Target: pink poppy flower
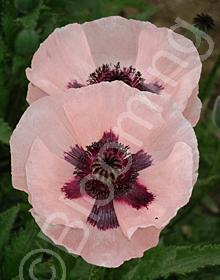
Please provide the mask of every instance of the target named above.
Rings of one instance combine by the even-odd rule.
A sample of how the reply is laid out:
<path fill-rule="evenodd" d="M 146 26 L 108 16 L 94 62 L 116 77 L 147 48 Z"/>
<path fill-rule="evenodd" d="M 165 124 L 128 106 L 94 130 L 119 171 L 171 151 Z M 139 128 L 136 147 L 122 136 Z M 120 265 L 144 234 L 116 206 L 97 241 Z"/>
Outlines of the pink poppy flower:
<path fill-rule="evenodd" d="M 89 263 L 109 267 L 116 267 L 120 265 L 126 260 L 142 256 L 144 251 L 157 245 L 160 232 L 176 214 L 178 209 L 187 203 L 190 197 L 193 186 L 197 178 L 198 160 L 197 140 L 191 125 L 183 116 L 176 104 L 165 97 L 133 88 L 120 81 L 116 81 L 111 83 L 107 82 L 76 89 L 74 94 L 68 92 L 42 98 L 30 105 L 14 131 L 10 140 L 12 164 L 12 178 L 13 186 L 28 193 L 29 201 L 33 207 L 31 213 L 44 233 L 52 239 L 56 244 L 63 245 L 70 253 L 79 254 Z"/>
<path fill-rule="evenodd" d="M 198 97 L 198 83 L 200 76 L 201 68 L 201 64 L 198 52 L 191 41 L 183 36 L 174 32 L 170 29 L 166 28 L 159 28 L 148 22 L 143 22 L 130 19 L 130 20 L 117 16 L 113 16 L 89 22 L 80 25 L 76 23 L 68 25 L 62 28 L 58 28 L 43 42 L 33 58 L 31 68 L 26 69 L 27 76 L 30 81 L 29 89 L 27 97 L 28 102 L 31 103 L 43 96 L 67 92 L 73 92 L 73 89 L 107 81 L 121 80 L 132 87 L 135 87 L 142 91 L 148 91 L 168 97 L 177 103 L 184 115 L 191 123 L 194 126 L 198 121 L 201 109 L 201 103 Z"/>

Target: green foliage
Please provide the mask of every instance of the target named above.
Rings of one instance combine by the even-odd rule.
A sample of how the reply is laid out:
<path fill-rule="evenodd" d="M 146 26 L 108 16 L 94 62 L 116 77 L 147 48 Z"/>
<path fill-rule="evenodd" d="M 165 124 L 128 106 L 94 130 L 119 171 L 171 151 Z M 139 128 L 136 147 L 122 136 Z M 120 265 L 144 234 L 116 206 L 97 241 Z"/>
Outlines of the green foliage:
<path fill-rule="evenodd" d="M 15 206 L 10 208 L 9 209 L 2 213 L 0 213 L 0 252 L 2 252 L 2 248 L 5 243 L 6 243 L 8 239 L 12 228 L 19 210 L 19 206 Z"/>
<path fill-rule="evenodd" d="M 206 101 L 204 100 L 209 97 L 213 91 L 213 90 L 218 79 L 219 68 L 220 64 L 220 54 L 219 54 L 216 61 L 213 66 L 210 72 L 207 77 L 203 80 L 202 81 L 200 85 L 200 97 L 202 101 Z"/>
<path fill-rule="evenodd" d="M 212 114 L 212 110 L 210 110 L 207 115 L 206 118 L 202 119 L 195 128 L 198 139 L 199 148 L 200 152 L 200 177 L 205 178 L 208 176 L 216 157 L 216 150 L 218 146 L 219 142 L 219 139 L 215 136 L 216 130 L 216 128 L 213 122 Z"/>
<path fill-rule="evenodd" d="M 8 89 L 3 86 L 0 86 L 0 118 L 1 120 L 3 116 L 4 116 L 8 102 L 8 97 L 9 93 Z M 3 73 L 1 73 L 1 68 L 0 71 L 0 75 L 2 74 L 3 76 Z M 1 82 L 1 77 L 0 80 Z"/>
<path fill-rule="evenodd" d="M 18 17 L 16 20 L 17 23 L 21 24 L 24 28 L 31 29 L 35 29 L 37 26 L 38 20 L 40 15 L 41 5 L 39 8 L 28 14 L 22 17 Z"/>
<path fill-rule="evenodd" d="M 20 11 L 24 13 L 32 12 L 35 9 L 39 6 L 40 2 L 39 0 L 15 0 L 14 3 L 16 8 Z"/>
<path fill-rule="evenodd" d="M 31 30 L 22 30 L 17 36 L 16 40 L 15 41 L 15 50 L 18 55 L 25 56 L 29 56 L 34 53 L 37 49 L 39 45 L 39 37 L 37 33 Z"/>
<path fill-rule="evenodd" d="M 166 247 L 162 246 L 158 246 L 146 252 L 141 260 L 139 264 L 126 274 L 124 276 L 122 279 L 131 280 L 140 280 L 155 279 L 159 277 L 163 277 L 167 278 L 171 273 L 183 274 L 191 272 L 208 265 L 220 265 L 220 245 L 208 245 L 206 246 L 199 246 L 195 247 L 179 246 L 178 247 L 172 246 Z"/>
<path fill-rule="evenodd" d="M 1 117 L 0 120 L 0 141 L 6 144 L 9 144 L 9 140 L 12 133 L 11 129 L 7 123 L 5 122 L 4 121 Z"/>
<path fill-rule="evenodd" d="M 7 45 L 12 52 L 14 45 L 14 37 L 15 37 L 17 32 L 19 28 L 15 21 L 15 18 L 10 14 L 6 12 L 7 13 L 2 13 L 1 16 L 2 31 L 3 31 L 5 42 L 6 40 Z"/>
<path fill-rule="evenodd" d="M 74 268 L 71 273 L 70 278 L 72 280 L 79 280 L 77 279 L 84 280 L 88 280 L 90 276 L 92 265 L 91 265 L 87 263 L 80 257 L 78 258 L 77 259 Z"/>
<path fill-rule="evenodd" d="M 213 120 L 216 126 L 216 127 L 220 128 L 220 96 L 218 96 L 215 102 L 214 108 L 213 111 Z"/>
<path fill-rule="evenodd" d="M 102 280 L 104 275 L 104 268 L 102 267 L 94 266 L 91 268 L 90 277 L 89 275 L 89 280 Z"/>
<path fill-rule="evenodd" d="M 0 38 L 0 63 L 4 62 L 7 58 L 7 50 L 4 42 L 1 36 Z"/>
<path fill-rule="evenodd" d="M 19 266 L 23 257 L 29 252 L 33 249 L 35 249 L 35 246 L 34 241 L 36 237 L 37 233 L 37 229 L 33 221 L 26 223 L 24 230 L 22 227 L 18 232 L 14 233 L 11 239 L 11 241 L 10 245 L 5 248 L 5 251 L 3 265 L 3 274 L 5 278 L 6 279 L 10 279 L 18 274 L 19 270 Z"/>
<path fill-rule="evenodd" d="M 102 5 L 104 11 L 103 16 L 109 16 L 113 14 L 117 14 L 123 11 L 124 8 L 128 8 L 129 7 L 134 8 L 138 11 L 137 12 L 133 17 L 134 18 L 142 20 L 148 20 L 150 16 L 154 15 L 159 10 L 153 5 L 148 3 L 141 0 L 135 0 L 137 1 L 129 0 L 125 0 L 121 1 L 115 0 L 103 0 L 101 5 Z"/>

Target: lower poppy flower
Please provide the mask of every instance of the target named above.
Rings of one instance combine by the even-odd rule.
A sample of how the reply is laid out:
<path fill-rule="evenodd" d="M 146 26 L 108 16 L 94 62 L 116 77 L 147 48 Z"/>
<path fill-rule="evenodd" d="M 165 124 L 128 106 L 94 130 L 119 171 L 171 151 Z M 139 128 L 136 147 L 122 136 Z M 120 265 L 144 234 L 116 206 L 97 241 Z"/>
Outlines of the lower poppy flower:
<path fill-rule="evenodd" d="M 198 161 L 197 141 L 193 130 L 190 124 L 183 116 L 176 104 L 164 97 L 130 87 L 121 81 L 102 83 L 76 89 L 75 94 L 67 93 L 45 97 L 33 103 L 24 114 L 16 128 L 10 140 L 12 160 L 12 174 L 13 186 L 28 193 L 30 203 L 33 207 L 31 213 L 44 233 L 52 239 L 55 244 L 63 245 L 70 253 L 79 254 L 89 263 L 109 267 L 116 267 L 120 265 L 126 260 L 137 257 L 141 257 L 146 250 L 157 245 L 160 232 L 176 214 L 178 209 L 188 202 L 192 189 L 197 177 Z"/>

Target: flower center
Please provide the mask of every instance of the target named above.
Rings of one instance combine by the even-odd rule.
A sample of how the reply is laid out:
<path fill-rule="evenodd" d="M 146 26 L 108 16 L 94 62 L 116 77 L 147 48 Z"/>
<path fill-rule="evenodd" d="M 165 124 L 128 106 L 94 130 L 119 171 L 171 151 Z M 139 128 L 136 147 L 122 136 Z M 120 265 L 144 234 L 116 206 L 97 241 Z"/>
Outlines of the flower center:
<path fill-rule="evenodd" d="M 93 161 L 92 168 L 92 172 L 93 174 L 97 174 L 103 176 L 108 180 L 115 180 L 117 175 L 118 175 L 120 170 L 121 170 L 122 166 L 120 157 L 119 157 L 112 152 L 110 151 L 105 151 L 105 152 L 102 156 L 98 157 Z"/>
<path fill-rule="evenodd" d="M 112 192 L 114 198 L 120 198 L 124 194 L 131 190 L 135 182 L 138 175 L 137 169 L 135 167 L 135 155 L 133 155 L 128 151 L 129 147 L 118 142 L 118 138 L 111 132 L 105 133 L 100 141 L 92 143 L 92 145 L 88 146 L 86 151 L 82 152 L 84 155 L 84 159 L 78 158 L 78 163 L 76 166 L 75 175 L 83 185 L 87 194 L 93 198 L 102 200 L 107 199 Z M 150 156 L 146 155 L 149 166 L 151 163 Z M 70 153 L 66 155 L 69 157 Z M 86 176 L 86 182 L 84 181 Z"/>
<path fill-rule="evenodd" d="M 94 72 L 90 74 L 86 85 L 81 84 L 76 81 L 69 82 L 68 84 L 68 88 L 77 88 L 103 82 L 111 82 L 117 80 L 123 81 L 125 83 L 130 86 L 138 89 L 141 91 L 148 91 L 154 93 L 159 94 L 160 92 L 163 88 L 163 86 L 158 84 L 157 82 L 155 83 L 146 83 L 144 78 L 143 78 L 141 73 L 131 66 L 127 67 L 122 67 L 121 69 L 120 62 L 117 63 L 117 64 L 113 66 L 110 64 L 104 64 L 96 69 Z"/>
<path fill-rule="evenodd" d="M 104 230 L 110 228 L 114 228 L 118 226 L 117 218 L 114 211 L 113 200 L 119 201 L 124 200 L 133 207 L 138 209 L 144 206 L 146 207 L 154 198 L 152 194 L 148 192 L 146 188 L 138 183 L 139 170 L 140 171 L 150 166 L 152 162 L 151 156 L 141 150 L 135 154 L 131 154 L 129 151 L 129 147 L 118 142 L 118 138 L 112 131 L 104 133 L 102 138 L 97 142 L 92 143 L 91 145 L 87 146 L 85 150 L 77 145 L 72 148 L 70 152 L 66 152 L 64 158 L 75 167 L 74 173 L 74 180 L 64 185 L 61 190 L 65 192 L 66 198 L 71 199 L 78 198 L 83 195 L 87 195 L 96 200 L 94 207 L 87 221 L 92 225 Z M 100 218 L 108 220 L 98 223 Z M 104 214 L 104 218 L 100 217 Z M 94 219 L 95 212 L 96 214 Z"/>

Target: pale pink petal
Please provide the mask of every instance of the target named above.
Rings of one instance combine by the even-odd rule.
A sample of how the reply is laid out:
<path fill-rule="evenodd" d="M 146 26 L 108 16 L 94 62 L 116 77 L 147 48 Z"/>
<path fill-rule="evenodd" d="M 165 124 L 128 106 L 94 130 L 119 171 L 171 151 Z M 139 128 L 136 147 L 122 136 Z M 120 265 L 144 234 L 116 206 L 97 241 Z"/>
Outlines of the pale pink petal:
<path fill-rule="evenodd" d="M 193 91 L 193 92 L 188 101 L 188 103 L 184 111 L 183 110 L 183 114 L 187 120 L 191 123 L 193 127 L 196 125 L 199 119 L 201 111 L 202 105 L 202 104 L 199 98 L 198 97 L 198 85 Z"/>
<path fill-rule="evenodd" d="M 49 149 L 63 159 L 63 151 L 68 151 L 70 147 L 77 143 L 84 147 L 101 138 L 104 131 L 108 131 L 111 129 L 119 129 L 118 134 L 124 135 L 120 128 L 120 120 L 125 112 L 126 118 L 131 119 L 130 129 L 129 133 L 133 135 L 140 135 L 144 140 L 150 134 L 153 126 L 158 124 L 162 121 L 160 112 L 161 108 L 147 100 L 147 107 L 142 107 L 141 111 L 146 123 L 147 129 L 143 130 L 143 126 L 136 126 L 136 119 L 133 123 L 133 113 L 128 111 L 127 107 L 132 100 L 139 96 L 143 99 L 145 95 L 134 89 L 119 81 L 108 83 L 108 82 L 79 89 L 75 89 L 75 94 L 68 93 L 60 95 L 45 97 L 33 103 L 27 110 L 21 119 L 14 132 L 11 138 L 12 168 L 12 178 L 14 187 L 27 191 L 26 183 L 25 166 L 31 146 L 35 138 L 39 136 Z M 141 105 L 141 101 L 135 105 L 138 112 Z M 154 112 L 154 118 L 146 119 Z M 140 149 L 138 145 L 135 149 Z M 126 141 L 126 137 L 122 138 Z"/>
<path fill-rule="evenodd" d="M 138 42 L 138 37 L 141 30 L 148 28 L 156 27 L 148 22 L 143 22 L 132 20 L 128 20 L 124 18 L 117 16 L 110 16 L 112 17 L 103 18 L 90 22 L 85 22 L 82 26 L 88 41 L 91 51 L 96 67 L 103 65 L 101 64 L 111 63 L 113 65 L 120 61 L 122 67 L 127 67 L 134 64 L 136 59 Z"/>
<path fill-rule="evenodd" d="M 85 85 L 90 75 L 95 69 L 103 64 L 110 64 L 113 66 L 119 61 L 122 67 L 134 66 L 140 72 L 147 83 L 156 83 L 163 86 L 163 90 L 159 93 L 173 100 L 179 105 L 180 109 L 193 126 L 197 123 L 201 106 L 199 99 L 194 96 L 193 90 L 197 87 L 201 71 L 201 64 L 198 52 L 191 41 L 167 28 L 158 28 L 151 23 L 133 20 L 129 20 L 118 16 L 112 16 L 81 24 L 70 24 L 62 28 L 57 29 L 43 42 L 38 50 L 34 55 L 31 68 L 27 68 L 27 77 L 33 84 L 49 95 L 56 94 L 62 94 L 67 91 L 75 93 L 75 88 L 69 88 L 68 85 L 75 83 Z M 41 93 L 29 90 L 27 98 L 28 102 L 33 102 L 37 99 L 42 97 Z"/>
<path fill-rule="evenodd" d="M 107 82 L 78 89 L 74 89 L 74 92 L 59 94 L 42 98 L 32 104 L 22 117 L 10 140 L 12 156 L 12 174 L 13 184 L 15 188 L 23 189 L 30 194 L 29 199 L 34 208 L 32 212 L 43 231 L 57 244 L 63 245 L 72 253 L 80 254 L 88 262 L 109 267 L 116 267 L 131 258 L 142 256 L 143 251 L 157 245 L 159 233 L 162 229 L 176 213 L 179 208 L 187 203 L 197 176 L 198 158 L 197 141 L 191 125 L 184 117 L 175 103 L 163 96 L 137 90 L 119 81 L 109 83 Z M 105 131 L 112 129 L 119 136 L 119 142 L 131 146 L 130 152 L 134 152 L 142 149 L 151 155 L 153 160 L 153 165 L 144 170 L 140 171 L 139 182 L 147 187 L 155 196 L 155 200 L 146 208 L 136 210 L 124 202 L 114 201 L 114 205 L 120 227 L 116 229 L 103 231 L 86 223 L 94 201 L 86 195 L 76 199 L 64 199 L 64 193 L 59 189 L 72 178 L 74 169 L 64 158 L 64 152 L 69 151 L 70 147 L 78 144 L 84 148 L 95 141 L 99 141 Z M 77 241 L 71 240 L 75 237 Z"/>
<path fill-rule="evenodd" d="M 101 231 L 96 228 L 91 228 L 89 232 L 88 240 L 85 245 L 80 255 L 88 262 L 97 265 L 107 267 L 116 267 L 120 266 L 123 262 L 132 258 L 142 257 L 144 251 L 153 247 L 157 245 L 159 236 L 161 229 L 157 229 L 154 227 L 148 227 L 143 229 L 138 229 L 134 234 L 131 239 L 128 239 L 123 233 L 120 228 L 113 230 Z"/>
<path fill-rule="evenodd" d="M 120 136 L 120 141 L 130 146 L 132 152 L 136 152 L 141 149 L 151 154 L 155 164 L 166 159 L 172 150 L 176 142 L 184 142 L 192 148 L 193 154 L 193 185 L 197 179 L 197 175 L 199 159 L 196 136 L 190 123 L 184 118 L 177 105 L 168 99 L 160 95 L 159 96 L 152 93 L 142 92 L 125 85 L 123 85 L 120 91 L 124 91 L 124 96 L 127 97 L 126 102 L 126 108 L 120 108 L 120 110 L 116 116 L 116 125 L 115 130 Z M 128 95 L 133 92 L 137 93 L 134 95 Z M 120 83 L 116 81 L 114 85 L 119 84 Z"/>
<path fill-rule="evenodd" d="M 180 118 L 184 123 L 189 124 L 182 116 L 177 107 L 169 99 L 150 93 L 140 92 L 138 89 L 132 88 L 120 81 L 115 81 L 110 83 L 108 82 L 101 83 L 97 85 L 93 85 L 76 90 L 74 96 L 67 101 L 63 106 L 65 113 L 75 132 L 79 140 L 79 144 L 84 147 L 90 143 L 97 141 L 102 137 L 104 131 L 108 131 L 112 128 L 120 137 L 120 141 L 125 144 L 130 146 L 132 152 L 145 148 L 148 138 L 152 135 L 154 130 L 165 126 L 167 119 L 172 117 L 173 111 L 178 114 L 177 118 Z M 193 130 L 189 128 L 189 135 L 194 139 Z"/>
<path fill-rule="evenodd" d="M 83 229 L 79 228 L 75 228 L 69 227 L 65 225 L 59 224 L 52 224 L 48 222 L 50 221 L 46 221 L 36 213 L 36 211 L 32 208 L 30 211 L 36 222 L 39 226 L 43 233 L 49 237 L 55 244 L 59 245 L 63 245 L 69 252 L 70 253 L 76 254 L 80 254 L 83 244 L 84 239 L 84 235 L 87 236 L 87 232 Z"/>
<path fill-rule="evenodd" d="M 30 104 L 43 97 L 48 96 L 48 94 L 47 93 L 43 91 L 39 88 L 30 83 L 29 82 L 28 88 L 27 97 L 26 99 L 29 104 Z"/>
<path fill-rule="evenodd" d="M 120 201 L 119 202 L 115 201 L 114 204 L 119 223 L 124 233 L 130 238 L 138 227 L 145 227 L 154 226 L 158 228 L 164 227 L 176 214 L 179 208 L 185 205 L 189 200 L 192 190 L 192 167 L 193 169 L 192 151 L 190 147 L 184 143 L 179 142 L 174 147 L 171 153 L 167 159 L 160 163 L 152 166 L 140 172 L 139 182 L 146 186 L 148 191 L 154 194 L 155 198 L 148 207 L 137 210 L 129 205 Z"/>
<path fill-rule="evenodd" d="M 152 104 L 152 102 L 147 102 L 146 106 L 141 106 L 145 95 L 138 90 L 130 87 L 120 81 L 115 81 L 110 83 L 106 82 L 79 89 L 80 94 L 75 90 L 74 96 L 68 100 L 68 101 L 63 107 L 68 119 L 77 135 L 80 145 L 85 146 L 92 142 L 97 141 L 102 137 L 104 131 L 108 131 L 111 129 L 115 130 L 120 136 L 124 134 L 120 126 L 121 120 L 127 122 L 132 135 L 141 135 L 142 138 L 145 139 L 154 125 L 162 122 L 160 111 L 161 107 L 157 108 L 157 105 Z M 133 122 L 133 113 L 129 111 L 129 104 L 135 102 L 138 97 L 142 98 L 135 103 L 137 110 L 141 110 L 142 116 L 144 115 L 145 124 L 147 127 L 144 131 L 142 126 L 137 126 L 136 119 Z M 154 112 L 154 118 L 151 117 Z M 129 142 L 125 138 L 126 143 Z"/>
<path fill-rule="evenodd" d="M 176 141 L 183 141 L 192 147 L 194 152 L 195 172 L 198 170 L 198 159 L 197 142 L 193 130 L 174 104 L 167 99 L 150 93 L 146 94 L 134 89 L 119 81 L 109 83 L 104 83 L 79 89 L 75 89 L 75 94 L 65 94 L 52 97 L 46 97 L 32 104 L 23 117 L 15 130 L 11 139 L 12 163 L 13 182 L 15 186 L 22 187 L 20 179 L 24 178 L 23 186 L 25 189 L 25 177 L 24 164 L 27 158 L 32 142 L 38 135 L 51 151 L 62 157 L 64 152 L 76 143 L 84 147 L 101 138 L 104 131 L 112 129 L 120 135 L 120 141 L 131 146 L 131 151 L 134 152 L 142 148 L 153 155 L 155 162 L 163 160 L 168 156 Z M 16 177 L 19 181 L 19 184 L 16 183 Z M 158 150 L 159 143 L 161 150 Z"/>
<path fill-rule="evenodd" d="M 127 101 L 131 96 L 135 96 L 135 92 L 129 87 L 122 82 L 116 82 L 114 83 L 105 83 L 79 89 L 75 89 L 75 94 L 70 93 L 42 98 L 32 104 L 23 115 L 19 123 L 14 131 L 10 141 L 12 157 L 12 179 L 14 187 L 23 190 L 27 191 L 25 165 L 33 142 L 37 136 L 43 141 L 50 151 L 63 158 L 63 153 L 69 150 L 69 148 L 77 143 L 85 147 L 94 141 L 98 141 L 102 136 L 104 131 L 109 130 L 117 125 L 117 119 L 119 114 L 126 110 Z"/>
<path fill-rule="evenodd" d="M 64 27 L 56 29 L 40 46 L 33 58 L 31 68 L 27 68 L 26 73 L 29 80 L 32 83 L 48 94 L 62 93 L 68 90 L 68 83 L 75 80 L 80 83 L 85 83 L 89 74 L 93 71 L 95 67 L 85 35 L 80 25 L 75 23 L 76 24 L 70 24 Z"/>
<path fill-rule="evenodd" d="M 63 153 L 76 143 L 76 137 L 66 117 L 60 104 L 62 98 L 67 102 L 69 94 L 66 94 L 66 100 L 61 94 L 60 98 L 55 98 L 45 97 L 33 103 L 25 112 L 13 133 L 10 142 L 12 161 L 12 178 L 13 186 L 16 188 L 27 191 L 26 179 L 25 164 L 29 155 L 31 146 L 36 137 L 40 137 L 50 150 L 62 158 L 63 158 Z"/>
<path fill-rule="evenodd" d="M 72 180 L 74 168 L 71 164 L 52 153 L 48 149 L 40 139 L 37 137 L 32 146 L 26 165 L 27 180 L 28 190 L 31 196 L 30 201 L 36 212 L 39 215 L 50 224 L 63 224 L 74 227 L 83 228 L 94 204 L 94 200 L 88 197 L 83 197 L 72 200 L 65 199 L 65 195 L 61 190 L 64 184 Z"/>
<path fill-rule="evenodd" d="M 88 262 L 99 266 L 110 267 L 119 267 L 123 262 L 132 258 L 142 257 L 144 251 L 153 247 L 158 244 L 160 230 L 154 227 L 150 227 L 142 229 L 138 229 L 133 235 L 131 239 L 126 238 L 120 229 L 103 231 L 97 229 L 89 226 L 83 230 L 65 226 L 47 224 L 41 217 L 37 215 L 32 208 L 31 212 L 43 232 L 53 240 L 55 244 L 62 245 L 71 253 L 75 254 L 79 254 Z"/>
<path fill-rule="evenodd" d="M 174 32 L 170 29 L 166 28 L 149 28 L 144 30 L 140 33 L 137 58 L 135 66 L 143 75 L 147 82 L 157 82 L 163 85 L 164 89 L 161 94 L 170 98 L 176 102 L 182 111 L 186 108 L 188 101 L 194 89 L 198 84 L 201 71 L 201 63 L 197 49 L 194 47 L 193 42 L 181 35 Z"/>
<path fill-rule="evenodd" d="M 195 133 L 191 125 L 183 116 L 178 107 L 175 103 L 168 102 L 167 106 L 163 105 L 163 112 L 164 124 L 154 128 L 152 132 L 146 140 L 144 146 L 144 150 L 152 155 L 154 163 L 154 165 L 166 159 L 171 152 L 176 142 L 183 142 L 190 146 L 192 150 L 193 156 L 193 186 L 198 176 L 199 156 L 198 145 Z M 158 96 L 152 95 L 147 98 L 151 98 L 152 102 L 155 98 L 155 103 Z M 161 102 L 163 99 L 161 95 Z"/>

